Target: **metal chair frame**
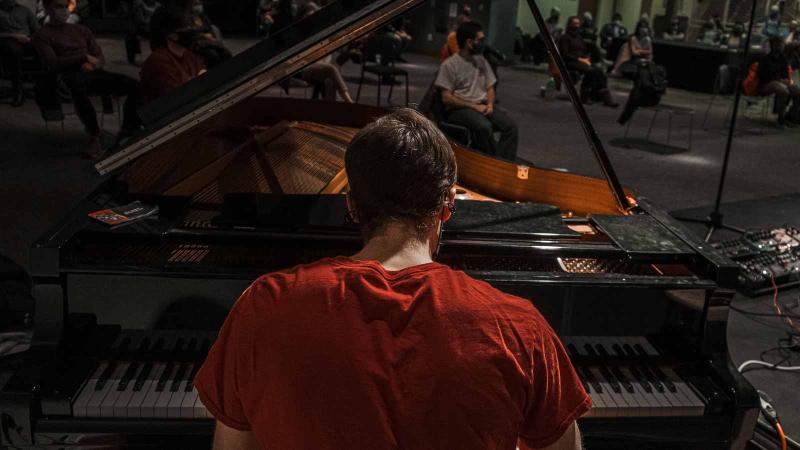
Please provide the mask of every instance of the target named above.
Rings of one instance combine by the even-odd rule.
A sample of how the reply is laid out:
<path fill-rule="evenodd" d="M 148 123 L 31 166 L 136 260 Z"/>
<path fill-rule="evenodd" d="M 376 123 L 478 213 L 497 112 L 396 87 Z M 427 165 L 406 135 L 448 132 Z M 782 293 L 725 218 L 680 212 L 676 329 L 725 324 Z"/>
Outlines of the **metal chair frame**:
<path fill-rule="evenodd" d="M 641 107 L 640 110 L 646 110 L 653 111 L 653 113 L 646 137 L 647 142 L 652 142 L 651 137 L 652 131 L 658 115 L 663 112 L 668 116 L 667 139 L 666 145 L 671 145 L 672 120 L 673 116 L 688 116 L 689 120 L 689 129 L 687 151 L 691 151 L 693 139 L 693 126 L 695 110 L 691 108 L 679 106 L 667 105 L 659 105 L 650 107 Z M 633 118 L 627 124 L 624 136 L 627 139 Z"/>

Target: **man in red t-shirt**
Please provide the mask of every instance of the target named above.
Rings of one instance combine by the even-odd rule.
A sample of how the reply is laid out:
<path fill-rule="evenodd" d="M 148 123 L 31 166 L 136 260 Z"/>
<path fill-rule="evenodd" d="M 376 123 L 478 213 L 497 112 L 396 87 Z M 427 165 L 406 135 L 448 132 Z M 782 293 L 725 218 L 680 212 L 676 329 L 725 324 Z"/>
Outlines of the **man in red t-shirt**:
<path fill-rule="evenodd" d="M 413 110 L 401 109 L 372 123 L 356 135 L 345 154 L 350 190 L 348 200 L 351 216 L 362 227 L 366 243 L 357 255 L 336 257 L 262 276 L 244 292 L 231 311 L 195 381 L 201 400 L 217 420 L 214 449 L 242 448 L 331 450 L 436 449 L 579 449 L 580 439 L 575 421 L 592 406 L 556 334 L 530 301 L 502 293 L 487 284 L 432 261 L 438 246 L 442 223 L 452 216 L 455 195 L 456 161 L 448 141 L 432 123 Z"/>

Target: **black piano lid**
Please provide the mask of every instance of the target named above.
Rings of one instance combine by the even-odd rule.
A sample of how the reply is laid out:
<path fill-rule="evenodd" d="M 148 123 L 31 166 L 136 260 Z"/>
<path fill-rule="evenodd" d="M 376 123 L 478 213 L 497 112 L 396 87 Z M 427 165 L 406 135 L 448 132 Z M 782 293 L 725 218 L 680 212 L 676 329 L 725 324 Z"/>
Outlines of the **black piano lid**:
<path fill-rule="evenodd" d="M 580 239 L 581 235 L 567 227 L 562 219 L 560 209 L 554 206 L 534 203 L 491 202 L 462 200 L 456 202 L 457 213 L 444 225 L 443 234 L 446 239 L 450 239 L 462 237 L 494 239 L 529 239 L 533 238 L 550 239 Z"/>
<path fill-rule="evenodd" d="M 338 0 L 262 41 L 203 75 L 192 80 L 171 93 L 139 110 L 146 128 L 133 142 L 94 166 L 103 175 L 127 164 L 161 144 L 201 124 L 209 118 L 258 93 L 293 74 L 337 49 L 387 23 L 397 16 L 420 4 L 424 0 Z"/>

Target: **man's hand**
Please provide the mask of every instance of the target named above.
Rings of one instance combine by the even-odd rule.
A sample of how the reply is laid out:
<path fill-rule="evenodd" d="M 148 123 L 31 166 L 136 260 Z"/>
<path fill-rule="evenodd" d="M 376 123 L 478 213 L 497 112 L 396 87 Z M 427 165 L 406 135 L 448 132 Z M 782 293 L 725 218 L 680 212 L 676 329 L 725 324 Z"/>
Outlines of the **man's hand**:
<path fill-rule="evenodd" d="M 485 105 L 486 107 L 486 108 L 483 114 L 486 116 L 489 116 L 493 114 L 494 109 L 494 105 L 490 103 L 490 104 Z"/>
<path fill-rule="evenodd" d="M 483 104 L 474 104 L 473 109 L 478 112 L 485 115 L 488 113 L 486 112 L 488 108 L 487 105 Z"/>
<path fill-rule="evenodd" d="M 99 67 L 101 62 L 100 59 L 92 55 L 87 53 L 85 58 L 87 63 L 91 65 L 95 68 Z"/>
<path fill-rule="evenodd" d="M 88 62 L 84 62 L 81 66 L 82 71 L 85 72 L 92 72 L 92 71 L 96 70 L 96 67 L 90 63 Z"/>

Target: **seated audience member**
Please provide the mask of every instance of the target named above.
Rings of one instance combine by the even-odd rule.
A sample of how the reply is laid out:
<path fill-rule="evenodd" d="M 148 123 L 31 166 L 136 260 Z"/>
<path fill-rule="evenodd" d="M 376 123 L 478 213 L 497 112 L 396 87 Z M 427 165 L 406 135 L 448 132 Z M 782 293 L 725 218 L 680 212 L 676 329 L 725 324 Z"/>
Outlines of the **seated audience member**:
<path fill-rule="evenodd" d="M 653 62 L 653 50 L 651 34 L 649 26 L 646 22 L 638 22 L 634 33 L 628 40 L 626 47 L 624 47 L 619 56 L 613 72 L 631 80 L 635 79 L 637 69 L 642 61 Z"/>
<path fill-rule="evenodd" d="M 678 17 L 672 17 L 669 29 L 663 33 L 663 39 L 670 41 L 685 41 L 686 37 L 686 33 L 682 29 L 680 25 L 680 21 Z"/>
<path fill-rule="evenodd" d="M 725 44 L 728 48 L 733 49 L 737 49 L 741 48 L 744 44 L 746 40 L 746 33 L 744 25 L 742 22 L 736 22 L 733 26 L 730 34 L 727 38 Z"/>
<path fill-rule="evenodd" d="M 140 122 L 136 112 L 141 104 L 138 82 L 127 76 L 102 70 L 105 63 L 104 56 L 91 31 L 85 26 L 67 23 L 69 15 L 68 0 L 45 0 L 45 7 L 51 20 L 34 34 L 33 43 L 38 53 L 52 73 L 44 81 L 47 94 L 41 100 L 47 103 L 42 107 L 49 108 L 60 108 L 60 99 L 56 91 L 56 78 L 59 77 L 70 92 L 76 112 L 91 138 L 85 155 L 94 158 L 101 156 L 103 151 L 95 108 L 90 99 L 90 95 L 126 96 L 123 112 L 123 120 L 120 137 L 129 135 L 140 127 Z"/>
<path fill-rule="evenodd" d="M 143 102 L 148 103 L 170 92 L 181 85 L 202 74 L 206 71 L 205 67 L 201 59 L 185 47 L 180 44 L 180 32 L 185 31 L 188 26 L 185 16 L 182 11 L 175 8 L 162 8 L 152 18 L 150 30 L 152 52 L 142 66 L 140 76 Z"/>
<path fill-rule="evenodd" d="M 613 107 L 620 106 L 613 99 L 607 85 L 607 77 L 603 70 L 592 64 L 591 57 L 587 44 L 580 35 L 581 20 L 576 16 L 569 18 L 566 32 L 559 38 L 559 48 L 569 70 L 581 74 L 583 78 L 581 82 L 581 101 L 588 104 L 594 101 L 602 101 L 606 106 Z"/>
<path fill-rule="evenodd" d="M 763 36 L 768 39 L 781 36 L 781 17 L 779 5 L 775 4 L 770 8 L 770 12 L 765 20 L 764 25 L 762 31 Z"/>
<path fill-rule="evenodd" d="M 597 43 L 598 35 L 598 31 L 594 24 L 593 15 L 587 10 L 583 15 L 582 26 L 581 24 L 580 32 L 581 38 L 585 41 L 590 58 L 591 61 L 596 64 L 602 63 L 602 55 Z"/>
<path fill-rule="evenodd" d="M 476 148 L 490 154 L 514 161 L 517 153 L 518 129 L 516 124 L 505 111 L 495 108 L 495 90 L 496 78 L 489 64 L 483 56 L 485 34 L 480 25 L 474 22 L 466 22 L 458 27 L 457 38 L 460 51 L 442 63 L 435 81 L 435 86 L 440 89 L 445 109 L 445 115 L 448 122 L 465 126 L 474 133 Z M 493 131 L 499 131 L 501 135 L 499 142 L 495 142 Z"/>
<path fill-rule="evenodd" d="M 800 119 L 800 88 L 792 83 L 789 62 L 784 50 L 784 42 L 782 37 L 776 36 L 769 40 L 770 52 L 759 60 L 758 71 L 758 78 L 759 92 L 763 95 L 776 95 L 774 111 L 778 116 L 778 121 L 781 125 L 786 123 L 786 110 L 789 100 L 792 99 L 792 106 L 788 116 L 790 122 L 797 123 Z"/>
<path fill-rule="evenodd" d="M 721 42 L 722 36 L 722 30 L 719 29 L 716 23 L 713 18 L 709 18 L 703 25 L 701 30 L 697 37 L 697 41 L 704 44 L 711 45 L 717 45 Z"/>
<path fill-rule="evenodd" d="M 538 32 L 531 40 L 531 52 L 534 65 L 535 64 L 540 64 L 548 61 L 549 55 L 542 33 Z M 550 11 L 550 14 L 545 24 L 548 32 L 555 40 L 561 34 L 563 30 L 557 26 L 560 20 L 560 8 L 554 6 Z"/>
<path fill-rule="evenodd" d="M 189 27 L 189 31 L 182 34 L 182 45 L 188 48 L 194 53 L 202 58 L 204 63 L 208 68 L 212 68 L 222 62 L 231 58 L 232 54 L 225 46 L 219 32 L 204 11 L 203 0 L 186 0 L 186 11 Z"/>
<path fill-rule="evenodd" d="M 628 35 L 628 31 L 622 22 L 622 15 L 619 13 L 615 13 L 612 22 L 609 23 L 603 26 L 600 33 L 600 47 L 606 51 L 606 59 L 613 61 L 615 61 L 618 55 L 620 49 L 624 43 L 623 39 L 627 39 Z"/>
<path fill-rule="evenodd" d="M 337 101 L 337 92 L 343 100 L 348 103 L 354 103 L 346 84 L 337 65 L 333 63 L 332 55 L 328 55 L 322 59 L 308 66 L 299 73 L 298 77 L 308 83 L 321 88 L 323 95 L 323 99 L 330 101 Z M 314 13 L 319 10 L 319 6 L 310 2 L 304 9 L 304 17 Z"/>
<path fill-rule="evenodd" d="M 0 56 L 3 68 L 12 85 L 12 106 L 18 107 L 24 103 L 24 97 L 22 79 L 22 61 L 24 56 L 34 56 L 35 52 L 31 44 L 31 36 L 39 27 L 33 12 L 24 6 L 17 4 L 16 0 L 0 0 Z"/>
<path fill-rule="evenodd" d="M 557 335 L 531 301 L 509 295 L 435 261 L 442 227 L 456 212 L 456 159 L 448 140 L 432 123 L 415 110 L 401 109 L 370 123 L 356 135 L 347 147 L 345 165 L 350 185 L 347 200 L 350 215 L 363 231 L 364 247 L 354 256 L 338 256 L 259 277 L 237 300 L 194 381 L 201 400 L 216 420 L 214 449 L 460 449 L 577 450 L 581 445 L 576 420 L 590 409 L 591 402 Z"/>
<path fill-rule="evenodd" d="M 800 43 L 800 26 L 799 28 L 800 23 L 796 20 L 792 20 L 790 23 L 787 36 L 786 37 L 785 43 L 788 44 L 796 43 Z"/>
<path fill-rule="evenodd" d="M 391 34 L 395 42 L 395 60 L 399 62 L 408 62 L 401 56 L 412 40 L 411 35 L 406 30 L 406 23 L 405 19 L 400 17 L 387 27 L 387 32 Z"/>
<path fill-rule="evenodd" d="M 129 64 L 135 64 L 137 55 L 141 53 L 141 44 L 139 38 L 141 36 L 148 36 L 150 27 L 150 23 L 154 14 L 161 6 L 159 0 L 133 0 L 133 30 L 127 35 L 125 40 L 126 48 L 126 54 Z"/>

